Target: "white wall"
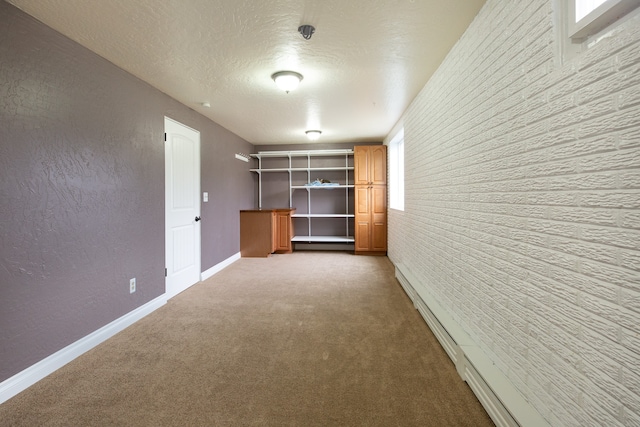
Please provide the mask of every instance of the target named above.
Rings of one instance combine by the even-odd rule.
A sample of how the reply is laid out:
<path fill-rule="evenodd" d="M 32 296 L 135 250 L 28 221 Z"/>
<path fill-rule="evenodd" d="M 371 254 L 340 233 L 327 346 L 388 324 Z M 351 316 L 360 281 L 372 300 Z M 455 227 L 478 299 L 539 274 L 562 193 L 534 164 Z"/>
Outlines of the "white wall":
<path fill-rule="evenodd" d="M 582 426 L 594 425 L 623 426 L 640 425 L 640 16 L 621 25 L 620 32 L 565 63 L 558 60 L 558 41 L 553 25 L 554 13 L 552 0 L 511 1 L 490 0 L 405 114 L 405 212 L 389 211 L 389 258 L 406 266 L 432 293 L 551 425 Z"/>

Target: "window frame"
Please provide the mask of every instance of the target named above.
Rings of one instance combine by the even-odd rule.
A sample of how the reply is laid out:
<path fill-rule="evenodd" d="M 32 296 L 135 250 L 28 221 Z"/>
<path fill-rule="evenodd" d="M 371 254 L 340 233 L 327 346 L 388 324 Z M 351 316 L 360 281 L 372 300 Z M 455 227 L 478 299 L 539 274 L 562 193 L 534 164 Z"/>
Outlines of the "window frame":
<path fill-rule="evenodd" d="M 617 21 L 639 6 L 640 4 L 637 0 L 606 0 L 578 21 L 576 23 L 576 3 L 581 0 L 567 0 L 567 15 L 566 19 L 567 23 L 568 37 L 574 42 L 581 42 Z"/>
<path fill-rule="evenodd" d="M 404 211 L 404 184 L 405 178 L 404 169 L 404 129 L 402 129 L 396 133 L 389 143 L 389 208 L 400 211 Z"/>

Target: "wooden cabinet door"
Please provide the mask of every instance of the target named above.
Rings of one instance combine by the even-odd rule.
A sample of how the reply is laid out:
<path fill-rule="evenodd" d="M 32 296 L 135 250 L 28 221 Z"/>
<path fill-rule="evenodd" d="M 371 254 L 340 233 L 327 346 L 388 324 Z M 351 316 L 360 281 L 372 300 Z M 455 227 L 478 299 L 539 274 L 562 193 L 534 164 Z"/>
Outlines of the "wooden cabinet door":
<path fill-rule="evenodd" d="M 386 186 L 356 186 L 355 237 L 355 244 L 354 248 L 356 252 L 386 252 L 387 248 L 386 188 Z"/>
<path fill-rule="evenodd" d="M 387 146 L 381 145 L 379 146 L 370 146 L 369 165 L 369 176 L 370 184 L 377 185 L 386 185 L 387 177 L 386 169 L 387 159 Z"/>
<path fill-rule="evenodd" d="M 386 185 L 387 173 L 386 175 L 387 153 L 386 146 L 381 145 L 377 146 L 358 146 L 354 147 L 354 164 L 355 176 L 354 181 L 355 185 Z"/>
<path fill-rule="evenodd" d="M 277 237 L 278 218 L 276 213 L 275 212 L 271 212 L 271 223 L 272 221 L 271 230 L 271 253 L 275 252 L 277 248 L 277 240 L 276 235 Z"/>
<path fill-rule="evenodd" d="M 370 250 L 375 252 L 386 251 L 387 249 L 387 203 L 386 205 L 387 195 L 386 186 L 372 186 L 369 191 L 371 216 L 370 245 Z"/>
<path fill-rule="evenodd" d="M 275 248 L 274 252 L 284 253 L 288 253 L 292 252 L 291 236 L 292 237 L 291 211 L 278 211 L 276 214 L 276 222 L 274 238 L 275 244 Z"/>
<path fill-rule="evenodd" d="M 354 236 L 355 244 L 354 248 L 356 252 L 361 251 L 368 251 L 370 247 L 371 224 L 370 199 L 369 194 L 370 194 L 368 186 L 357 186 L 355 189 L 356 194 L 355 195 L 356 204 L 355 209 L 355 225 Z"/>
<path fill-rule="evenodd" d="M 369 163 L 370 153 L 369 146 L 354 146 L 354 185 L 369 185 Z"/>

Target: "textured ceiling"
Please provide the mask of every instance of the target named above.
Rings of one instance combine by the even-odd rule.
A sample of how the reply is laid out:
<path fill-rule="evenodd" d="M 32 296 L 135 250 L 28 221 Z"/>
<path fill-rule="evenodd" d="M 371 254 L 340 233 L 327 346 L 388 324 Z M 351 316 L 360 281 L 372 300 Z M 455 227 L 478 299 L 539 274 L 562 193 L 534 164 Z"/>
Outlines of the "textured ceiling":
<path fill-rule="evenodd" d="M 320 128 L 323 132 L 319 142 L 355 142 L 380 141 L 385 137 L 484 4 L 483 0 L 61 0 L 7 0 L 29 14 L 254 144 L 306 143 L 304 130 Z M 270 76 L 281 69 L 297 71 L 305 76 L 298 89 L 287 94 L 277 88 Z M 304 40 L 296 29 L 303 24 L 315 25 L 316 31 L 311 40 Z M 210 102 L 211 108 L 202 107 L 202 102 Z"/>

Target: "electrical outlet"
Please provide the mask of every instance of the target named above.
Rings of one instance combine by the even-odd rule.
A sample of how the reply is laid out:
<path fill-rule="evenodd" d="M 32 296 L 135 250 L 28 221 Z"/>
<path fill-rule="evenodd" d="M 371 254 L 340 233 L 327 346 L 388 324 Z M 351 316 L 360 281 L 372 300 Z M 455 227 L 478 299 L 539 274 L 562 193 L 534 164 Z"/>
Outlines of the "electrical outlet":
<path fill-rule="evenodd" d="M 136 290 L 136 278 L 132 278 L 131 280 L 130 278 L 130 289 L 129 287 L 130 293 L 134 293 Z"/>

